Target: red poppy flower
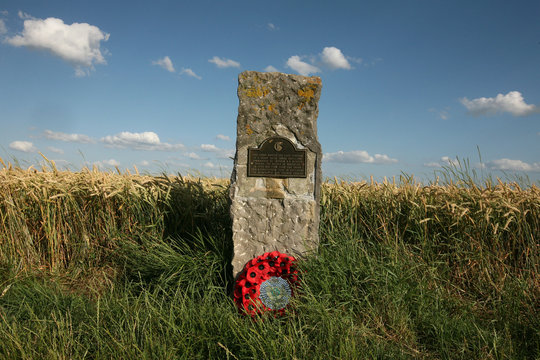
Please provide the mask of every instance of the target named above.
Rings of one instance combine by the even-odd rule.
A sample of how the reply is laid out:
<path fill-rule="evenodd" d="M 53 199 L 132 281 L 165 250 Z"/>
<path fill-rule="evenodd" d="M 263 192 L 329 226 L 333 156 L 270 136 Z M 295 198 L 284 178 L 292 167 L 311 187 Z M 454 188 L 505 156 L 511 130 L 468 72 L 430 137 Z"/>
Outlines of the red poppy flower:
<path fill-rule="evenodd" d="M 274 251 L 259 256 L 251 260 L 245 265 L 236 282 L 234 292 L 234 300 L 240 310 L 241 311 L 252 316 L 265 312 L 272 312 L 283 315 L 298 284 L 297 270 L 293 266 L 296 260 L 294 257 Z"/>

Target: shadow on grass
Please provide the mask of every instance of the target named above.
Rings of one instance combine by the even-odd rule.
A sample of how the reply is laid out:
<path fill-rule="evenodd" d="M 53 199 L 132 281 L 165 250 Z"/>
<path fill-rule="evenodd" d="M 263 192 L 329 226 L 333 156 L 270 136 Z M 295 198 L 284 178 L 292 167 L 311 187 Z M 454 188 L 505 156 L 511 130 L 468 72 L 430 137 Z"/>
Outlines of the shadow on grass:
<path fill-rule="evenodd" d="M 165 176 L 157 177 L 151 185 L 162 189 L 167 194 L 158 204 L 163 217 L 163 238 L 140 237 L 136 239 L 124 239 L 120 242 L 119 259 L 123 262 L 124 272 L 129 280 L 139 281 L 146 286 L 156 283 L 163 287 L 176 286 L 182 287 L 192 295 L 203 295 L 205 287 L 212 286 L 223 287 L 228 294 L 232 289 L 233 283 L 231 262 L 233 245 L 229 209 L 228 187 L 226 185 L 203 183 L 200 179 L 196 181 L 186 181 L 180 174 L 173 178 Z"/>

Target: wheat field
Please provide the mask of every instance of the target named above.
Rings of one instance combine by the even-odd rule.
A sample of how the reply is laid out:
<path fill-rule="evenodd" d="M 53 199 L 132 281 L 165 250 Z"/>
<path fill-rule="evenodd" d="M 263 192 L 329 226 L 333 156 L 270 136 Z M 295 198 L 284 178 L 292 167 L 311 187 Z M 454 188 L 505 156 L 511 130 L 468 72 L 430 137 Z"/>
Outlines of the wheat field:
<path fill-rule="evenodd" d="M 323 183 L 321 195 L 321 243 L 318 252 L 301 260 L 302 292 L 294 301 L 294 311 L 283 318 L 248 319 L 237 312 L 230 296 L 232 244 L 227 179 L 195 178 L 168 175 L 154 176 L 132 172 L 103 172 L 93 168 L 75 172 L 57 170 L 53 163 L 43 169 L 24 169 L 0 161 L 0 358 L 43 359 L 151 358 L 160 359 L 259 359 L 263 358 L 296 359 L 420 358 L 433 359 L 531 359 L 540 357 L 540 244 L 540 189 L 534 185 L 524 187 L 515 182 L 487 181 L 482 184 L 457 179 L 440 185 L 436 182 L 426 186 L 406 177 L 390 182 L 348 182 L 335 179 Z"/>

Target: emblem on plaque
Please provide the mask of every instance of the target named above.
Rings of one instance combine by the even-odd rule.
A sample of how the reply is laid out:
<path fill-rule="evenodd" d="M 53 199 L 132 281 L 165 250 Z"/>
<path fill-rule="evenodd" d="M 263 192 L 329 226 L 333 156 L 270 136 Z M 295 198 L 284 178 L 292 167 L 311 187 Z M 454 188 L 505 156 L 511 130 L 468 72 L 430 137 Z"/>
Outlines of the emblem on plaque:
<path fill-rule="evenodd" d="M 291 178 L 307 178 L 306 159 L 306 149 L 297 149 L 291 141 L 283 137 L 271 137 L 264 140 L 258 148 L 248 148 L 247 177 L 254 177 Z"/>

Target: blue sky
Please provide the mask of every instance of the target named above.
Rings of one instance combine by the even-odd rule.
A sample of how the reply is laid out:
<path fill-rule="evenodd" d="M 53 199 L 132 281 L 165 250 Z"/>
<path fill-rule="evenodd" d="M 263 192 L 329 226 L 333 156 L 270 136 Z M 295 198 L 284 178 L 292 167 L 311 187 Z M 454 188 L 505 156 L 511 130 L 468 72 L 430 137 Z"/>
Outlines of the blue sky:
<path fill-rule="evenodd" d="M 535 182 L 540 176 L 540 1 L 283 1 L 4 1 L 0 5 L 0 156 L 5 160 L 17 159 L 24 167 L 42 162 L 39 151 L 62 168 L 78 170 L 85 165 L 106 169 L 135 170 L 151 172 L 192 173 L 229 177 L 234 153 L 238 99 L 236 93 L 238 74 L 244 70 L 271 71 L 320 76 L 323 82 L 318 121 L 319 139 L 324 150 L 323 175 L 355 179 L 399 176 L 403 172 L 429 181 L 435 171 L 457 159 L 468 159 L 473 167 L 500 177 L 504 172 L 526 175 Z"/>

